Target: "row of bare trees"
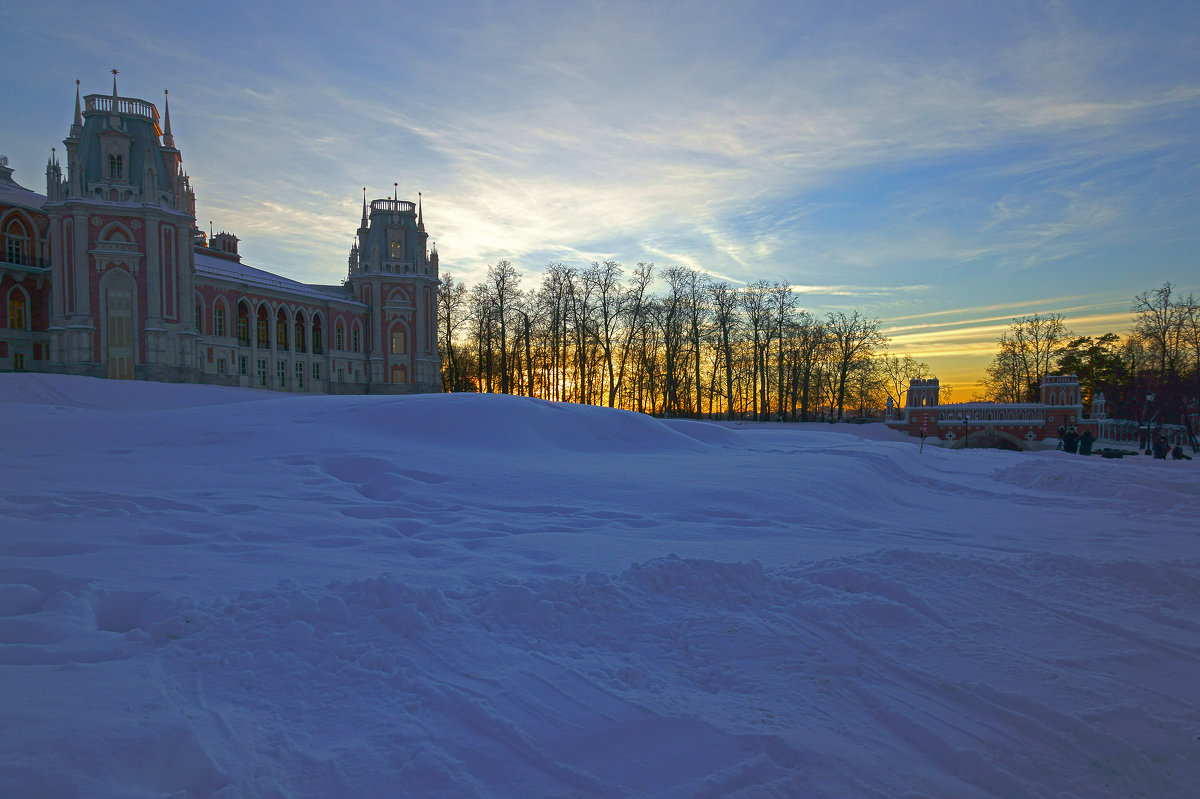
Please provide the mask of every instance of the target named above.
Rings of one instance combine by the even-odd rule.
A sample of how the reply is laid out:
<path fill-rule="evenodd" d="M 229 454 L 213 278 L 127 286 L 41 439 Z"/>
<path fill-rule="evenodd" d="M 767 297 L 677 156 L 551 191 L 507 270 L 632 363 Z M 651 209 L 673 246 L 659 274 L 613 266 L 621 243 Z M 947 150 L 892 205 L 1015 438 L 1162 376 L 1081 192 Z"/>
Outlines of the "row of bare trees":
<path fill-rule="evenodd" d="M 1200 302 L 1192 295 L 1182 296 L 1169 281 L 1159 288 L 1136 295 L 1131 304 L 1131 331 L 1124 336 L 1111 332 L 1098 337 L 1078 336 L 1071 332 L 1060 314 L 1026 316 L 1016 319 L 998 342 L 998 352 L 989 367 L 982 385 L 986 399 L 1002 402 L 1036 402 L 1042 376 L 1058 373 L 1079 375 L 1086 410 L 1095 392 L 1104 392 L 1109 414 L 1137 420 L 1148 411 L 1159 415 L 1162 421 L 1177 423 L 1200 401 Z"/>
<path fill-rule="evenodd" d="M 595 262 L 583 268 L 556 263 L 547 266 L 536 286 L 523 289 L 521 273 L 506 260 L 488 268 L 486 280 L 470 288 L 447 274 L 439 290 L 439 337 L 445 390 L 511 393 L 554 400 L 601 405 L 658 414 L 734 418 L 805 420 L 878 414 L 889 396 L 898 403 L 910 377 L 925 376 L 928 368 L 914 360 L 887 355 L 879 321 L 858 313 L 832 312 L 820 317 L 801 308 L 791 286 L 764 281 L 738 287 L 692 268 L 675 266 L 659 270 L 644 262 L 627 272 L 617 261 Z"/>

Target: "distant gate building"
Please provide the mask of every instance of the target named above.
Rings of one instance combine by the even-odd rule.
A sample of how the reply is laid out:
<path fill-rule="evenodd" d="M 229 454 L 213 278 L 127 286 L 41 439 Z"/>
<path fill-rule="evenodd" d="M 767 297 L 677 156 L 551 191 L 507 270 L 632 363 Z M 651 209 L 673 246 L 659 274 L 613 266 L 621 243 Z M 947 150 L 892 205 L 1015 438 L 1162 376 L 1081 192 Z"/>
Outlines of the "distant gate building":
<path fill-rule="evenodd" d="M 1006 403 L 974 402 L 943 405 L 939 403 L 939 381 L 935 378 L 911 380 L 905 406 L 886 419 L 888 425 L 914 436 L 925 435 L 948 447 L 978 446 L 1025 450 L 1056 447 L 1058 443 L 1058 427 L 1074 427 L 1081 435 L 1086 429 L 1099 436 L 1099 423 L 1106 417 L 1102 393 L 1094 400 L 1091 417 L 1084 419 L 1081 391 L 1077 375 L 1046 376 L 1041 383 L 1041 403 Z"/>
<path fill-rule="evenodd" d="M 46 195 L 37 194 L 15 183 L 5 158 L 0 164 L 0 369 L 57 372 L 113 378 L 237 385 L 291 391 L 341 393 L 440 392 L 440 360 L 437 343 L 438 255 L 425 230 L 421 204 L 395 198 L 366 201 L 341 285 L 306 284 L 241 263 L 237 236 L 222 232 L 209 238 L 196 226 L 195 197 L 172 134 L 168 104 L 162 121 L 152 102 L 118 96 L 115 78 L 112 95 L 78 96 L 63 156 L 52 155 L 46 167 Z"/>

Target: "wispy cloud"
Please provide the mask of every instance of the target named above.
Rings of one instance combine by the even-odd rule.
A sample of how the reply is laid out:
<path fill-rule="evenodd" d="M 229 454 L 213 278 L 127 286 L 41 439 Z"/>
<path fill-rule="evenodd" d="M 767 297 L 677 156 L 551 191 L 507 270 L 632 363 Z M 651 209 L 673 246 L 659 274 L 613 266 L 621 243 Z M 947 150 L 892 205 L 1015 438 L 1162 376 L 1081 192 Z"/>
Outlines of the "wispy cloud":
<path fill-rule="evenodd" d="M 788 283 L 823 308 L 859 304 L 917 337 L 920 318 L 969 320 L 955 331 L 963 353 L 998 324 L 1004 309 L 1067 307 L 1082 285 L 1097 295 L 1127 296 L 1198 267 L 1194 199 L 1200 192 L 1200 60 L 1195 16 L 1117 3 L 908 4 L 904 5 L 748 2 L 547 4 L 367 4 L 344 16 L 303 1 L 283 16 L 273 6 L 219 3 L 191 20 L 187 38 L 161 38 L 177 21 L 175 8 L 141 5 L 97 17 L 84 6 L 6 8 L 9 38 L 0 60 L 17 87 L 12 102 L 31 109 L 30 134 L 9 128 L 5 145 L 27 183 L 66 126 L 69 100 L 22 89 L 44 78 L 37 52 L 63 53 L 66 93 L 75 74 L 102 92 L 116 35 L 122 43 L 122 87 L 155 101 L 169 83 L 176 137 L 197 187 L 201 223 L 234 230 L 254 264 L 308 280 L 340 279 L 358 217 L 363 185 L 371 197 L 424 192 L 427 224 L 448 269 L 471 283 L 502 257 L 535 272 L 548 260 L 682 263 L 738 285 L 761 279 Z M 929 347 L 951 349 L 949 339 L 926 338 Z"/>

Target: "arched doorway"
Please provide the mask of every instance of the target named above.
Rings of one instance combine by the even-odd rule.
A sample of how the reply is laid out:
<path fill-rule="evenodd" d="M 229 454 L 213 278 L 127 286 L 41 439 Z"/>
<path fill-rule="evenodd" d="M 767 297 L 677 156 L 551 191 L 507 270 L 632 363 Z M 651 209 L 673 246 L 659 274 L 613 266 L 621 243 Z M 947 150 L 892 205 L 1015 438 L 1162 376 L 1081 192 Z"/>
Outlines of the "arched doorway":
<path fill-rule="evenodd" d="M 108 376 L 113 379 L 132 379 L 134 358 L 134 316 L 133 309 L 134 285 L 129 276 L 123 272 L 112 272 L 105 283 L 104 292 L 105 325 L 106 335 L 106 355 L 108 367 Z"/>

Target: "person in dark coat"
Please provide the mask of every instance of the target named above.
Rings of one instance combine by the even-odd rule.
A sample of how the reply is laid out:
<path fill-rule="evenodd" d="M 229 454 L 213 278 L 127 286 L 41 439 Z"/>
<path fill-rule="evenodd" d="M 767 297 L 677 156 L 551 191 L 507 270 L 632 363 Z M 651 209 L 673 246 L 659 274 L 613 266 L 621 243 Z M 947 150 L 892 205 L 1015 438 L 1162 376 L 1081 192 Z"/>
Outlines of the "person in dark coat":
<path fill-rule="evenodd" d="M 1063 444 L 1065 452 L 1077 453 L 1079 442 L 1079 437 L 1075 427 L 1072 425 L 1066 433 L 1063 440 Z"/>
<path fill-rule="evenodd" d="M 1165 460 L 1169 449 L 1165 435 L 1160 435 L 1155 441 L 1153 447 L 1153 458 Z"/>
<path fill-rule="evenodd" d="M 1173 449 L 1171 453 L 1173 460 L 1183 460 L 1185 459 L 1190 461 L 1192 458 L 1184 453 L 1181 446 L 1177 444 Z"/>
<path fill-rule="evenodd" d="M 1079 447 L 1079 455 L 1090 455 L 1092 451 L 1092 447 L 1095 440 L 1095 437 L 1091 430 L 1086 430 L 1080 438 Z"/>

